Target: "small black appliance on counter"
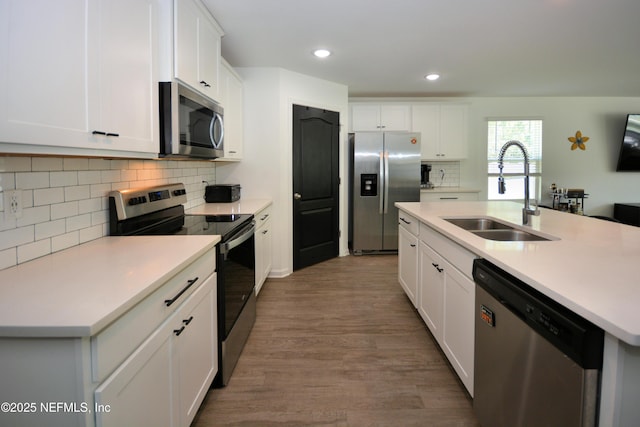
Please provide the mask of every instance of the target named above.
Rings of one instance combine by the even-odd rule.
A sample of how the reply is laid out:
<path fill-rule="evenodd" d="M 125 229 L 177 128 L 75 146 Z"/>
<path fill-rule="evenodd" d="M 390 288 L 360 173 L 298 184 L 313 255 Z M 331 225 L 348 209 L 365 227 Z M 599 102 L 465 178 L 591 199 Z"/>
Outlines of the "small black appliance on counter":
<path fill-rule="evenodd" d="M 234 202 L 240 200 L 240 192 L 241 188 L 239 184 L 219 184 L 215 185 L 207 185 L 205 188 L 205 193 L 204 198 L 207 203 L 229 203 Z"/>

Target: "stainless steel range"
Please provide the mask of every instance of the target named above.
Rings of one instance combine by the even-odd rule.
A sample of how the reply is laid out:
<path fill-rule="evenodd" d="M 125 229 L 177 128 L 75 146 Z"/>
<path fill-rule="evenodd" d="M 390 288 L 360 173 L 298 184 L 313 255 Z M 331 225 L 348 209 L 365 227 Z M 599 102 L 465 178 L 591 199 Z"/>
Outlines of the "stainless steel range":
<path fill-rule="evenodd" d="M 219 368 L 213 386 L 226 386 L 255 321 L 256 314 L 255 279 L 255 222 L 252 215 L 235 214 L 231 215 L 185 215 L 183 203 L 187 203 L 186 190 L 183 184 L 177 183 L 144 188 L 119 190 L 109 193 L 110 235 L 168 235 L 172 234 L 193 235 L 221 235 L 221 241 L 217 247 L 216 267 L 218 283 L 218 342 Z"/>

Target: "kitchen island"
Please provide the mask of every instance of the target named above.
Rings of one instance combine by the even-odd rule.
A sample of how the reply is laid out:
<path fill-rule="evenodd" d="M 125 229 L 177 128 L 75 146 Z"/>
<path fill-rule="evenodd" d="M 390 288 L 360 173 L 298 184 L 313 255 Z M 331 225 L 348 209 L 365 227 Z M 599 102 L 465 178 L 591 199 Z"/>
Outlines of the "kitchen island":
<path fill-rule="evenodd" d="M 397 203 L 398 209 L 416 218 L 423 225 L 479 257 L 484 258 L 603 329 L 605 333 L 605 343 L 600 406 L 600 426 L 629 425 L 640 422 L 640 408 L 635 404 L 640 388 L 640 290 L 637 264 L 640 254 L 640 229 L 615 223 L 541 208 L 541 215 L 531 217 L 531 225 L 522 227 L 522 204 L 510 202 L 437 202 L 433 203 Z M 508 222 L 519 228 L 549 238 L 544 241 L 519 241 L 509 242 L 484 239 L 449 222 L 443 218 L 488 217 Z"/>

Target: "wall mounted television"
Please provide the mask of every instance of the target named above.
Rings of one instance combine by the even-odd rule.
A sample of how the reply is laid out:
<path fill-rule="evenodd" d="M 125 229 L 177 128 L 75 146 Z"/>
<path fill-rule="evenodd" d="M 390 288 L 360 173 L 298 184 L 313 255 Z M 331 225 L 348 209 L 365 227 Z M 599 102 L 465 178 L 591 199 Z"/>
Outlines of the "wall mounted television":
<path fill-rule="evenodd" d="M 640 171 L 640 114 L 628 114 L 626 125 L 617 165 L 617 171 Z"/>

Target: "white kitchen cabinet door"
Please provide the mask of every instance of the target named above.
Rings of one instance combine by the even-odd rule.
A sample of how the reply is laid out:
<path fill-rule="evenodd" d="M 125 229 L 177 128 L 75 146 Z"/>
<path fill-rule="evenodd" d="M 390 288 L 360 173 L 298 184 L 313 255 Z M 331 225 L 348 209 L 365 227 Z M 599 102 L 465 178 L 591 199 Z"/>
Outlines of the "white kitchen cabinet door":
<path fill-rule="evenodd" d="M 445 277 L 444 272 L 444 259 L 425 243 L 421 241 L 419 250 L 420 252 L 420 277 L 418 295 L 418 311 L 438 343 L 441 344 L 443 333 L 443 301 Z"/>
<path fill-rule="evenodd" d="M 216 159 L 216 161 L 238 161 L 242 159 L 243 153 L 243 83 L 241 79 L 229 64 L 222 57 L 219 77 L 220 75 L 220 83 L 219 100 L 224 109 L 224 124 L 225 128 L 224 143 L 224 157 Z"/>
<path fill-rule="evenodd" d="M 271 205 L 255 215 L 257 223 L 256 228 L 255 256 L 256 258 L 255 264 L 256 268 L 256 296 L 259 293 L 272 268 L 272 244 L 273 234 L 271 228 L 271 213 L 272 209 Z"/>
<path fill-rule="evenodd" d="M 361 103 L 351 105 L 351 127 L 354 132 L 363 131 L 411 131 L 411 106 L 402 104 L 383 104 Z"/>
<path fill-rule="evenodd" d="M 220 45 L 221 31 L 207 11 L 195 0 L 174 0 L 174 41 L 175 77 L 179 79 L 204 95 L 218 101 L 219 89 L 218 75 L 220 59 Z"/>
<path fill-rule="evenodd" d="M 173 399 L 171 359 L 172 337 L 172 324 L 165 323 L 163 327 L 158 328 L 112 375 L 95 390 L 95 404 L 106 409 L 95 413 L 97 427 L 146 426 L 173 426 L 177 425 L 172 417 L 174 411 Z"/>
<path fill-rule="evenodd" d="M 426 103 L 424 104 L 413 104 L 412 109 L 412 131 L 421 133 L 421 156 L 423 160 L 431 160 L 442 161 L 463 159 L 468 156 L 468 106 L 464 104 L 452 104 Z"/>
<path fill-rule="evenodd" d="M 474 327 L 475 283 L 451 265 L 445 261 L 444 303 L 442 348 L 454 369 L 473 398 L 474 363 Z"/>
<path fill-rule="evenodd" d="M 36 10 L 34 3 L 21 0 L 5 0 L 0 3 L 0 90 L 0 142 L 41 145 L 66 145 L 80 147 L 87 143 L 88 115 L 86 66 L 88 62 L 86 23 L 88 4 L 85 0 L 64 0 L 53 2 L 44 1 L 38 2 Z"/>
<path fill-rule="evenodd" d="M 174 368 L 177 375 L 177 387 L 179 403 L 178 426 L 188 426 L 192 422 L 217 372 L 218 364 L 217 340 L 216 289 L 217 274 L 212 274 L 188 299 L 176 314 L 173 323 L 173 358 Z"/>
<path fill-rule="evenodd" d="M 91 2 L 84 0 L 64 0 L 60 2 L 27 2 L 15 0 L 0 2 L 0 13 L 3 30 L 0 35 L 0 142 L 12 145 L 3 148 L 6 152 L 89 155 L 115 151 L 134 157 L 155 157 L 158 151 L 157 134 L 157 83 L 155 62 L 157 21 L 153 0 L 103 0 Z"/>
<path fill-rule="evenodd" d="M 90 98 L 90 122 L 89 129 L 92 134 L 90 145 L 105 149 L 157 153 L 159 149 L 158 121 L 157 68 L 157 21 L 154 0 L 102 0 L 97 3 L 97 19 L 90 22 L 90 28 L 100 29 L 99 33 L 89 32 L 89 50 L 99 52 L 94 66 L 90 66 L 89 88 L 96 88 L 95 99 Z"/>
<path fill-rule="evenodd" d="M 418 287 L 418 237 L 410 232 L 404 226 L 399 226 L 398 259 L 399 265 L 398 267 L 399 281 L 405 292 L 412 303 L 417 309 Z"/>

